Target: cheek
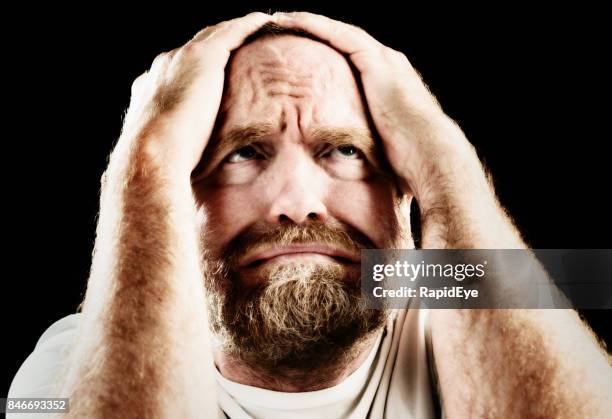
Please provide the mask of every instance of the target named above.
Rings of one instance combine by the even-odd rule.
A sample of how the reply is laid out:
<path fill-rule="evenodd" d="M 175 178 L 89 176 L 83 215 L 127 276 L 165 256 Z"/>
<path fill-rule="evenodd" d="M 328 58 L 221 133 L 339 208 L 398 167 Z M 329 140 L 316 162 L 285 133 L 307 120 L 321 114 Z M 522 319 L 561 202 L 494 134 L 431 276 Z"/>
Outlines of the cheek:
<path fill-rule="evenodd" d="M 256 193 L 248 188 L 240 187 L 221 187 L 201 189 L 196 192 L 198 204 L 202 209 L 205 215 L 199 220 L 201 231 L 206 232 L 206 236 L 213 238 L 208 244 L 210 249 L 215 252 L 225 247 L 238 233 L 258 219 L 258 214 L 253 202 L 257 202 Z"/>
<path fill-rule="evenodd" d="M 342 221 L 355 227 L 372 239 L 377 247 L 386 248 L 398 230 L 397 218 L 394 208 L 394 197 L 393 188 L 389 183 L 377 182 L 357 182 L 335 182 L 331 189 L 331 196 L 336 197 L 327 204 L 330 214 Z"/>

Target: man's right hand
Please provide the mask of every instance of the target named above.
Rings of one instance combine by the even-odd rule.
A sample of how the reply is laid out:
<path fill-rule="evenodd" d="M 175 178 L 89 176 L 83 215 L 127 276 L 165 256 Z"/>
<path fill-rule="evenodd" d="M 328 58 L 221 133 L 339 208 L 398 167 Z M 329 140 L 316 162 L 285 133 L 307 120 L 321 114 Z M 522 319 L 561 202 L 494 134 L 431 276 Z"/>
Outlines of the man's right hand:
<path fill-rule="evenodd" d="M 223 22 L 204 28 L 183 46 L 166 53 L 162 53 L 155 58 L 150 69 L 135 80 L 132 86 L 132 96 L 119 141 L 113 154 L 123 155 L 137 149 L 156 162 L 162 162 L 171 175 L 184 176 L 186 181 L 199 161 L 211 134 L 221 101 L 224 81 L 224 71 L 231 52 L 242 45 L 247 36 L 272 19 L 269 14 L 255 12 L 242 17 Z"/>
<path fill-rule="evenodd" d="M 195 224 L 196 211 L 191 192 L 190 174 L 200 159 L 214 126 L 223 92 L 224 71 L 231 52 L 242 44 L 246 37 L 272 18 L 264 13 L 255 13 L 203 29 L 184 46 L 158 56 L 149 70 L 134 82 L 131 101 L 122 132 L 102 180 L 102 190 L 95 247 L 85 300 L 82 305 L 82 323 L 66 369 L 58 380 L 58 394 L 70 397 L 70 417 L 116 417 L 120 405 L 122 417 L 171 417 L 192 418 L 219 413 L 207 313 Z"/>

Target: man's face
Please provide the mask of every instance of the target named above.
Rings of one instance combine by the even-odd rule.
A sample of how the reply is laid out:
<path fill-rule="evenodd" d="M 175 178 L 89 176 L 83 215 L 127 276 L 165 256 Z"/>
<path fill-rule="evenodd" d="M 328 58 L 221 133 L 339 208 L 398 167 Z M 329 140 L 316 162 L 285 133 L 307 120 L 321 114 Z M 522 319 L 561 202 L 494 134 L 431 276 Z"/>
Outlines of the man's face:
<path fill-rule="evenodd" d="M 302 311 L 317 311 L 322 297 L 357 302 L 359 287 L 359 248 L 405 247 L 411 241 L 400 214 L 394 181 L 383 169 L 380 145 L 374 142 L 363 100 L 347 60 L 333 49 L 317 41 L 290 35 L 258 39 L 235 52 L 227 72 L 226 89 L 216 131 L 204 155 L 201 171 L 194 176 L 194 191 L 201 209 L 199 218 L 210 293 L 214 295 L 218 319 L 224 329 L 226 334 L 239 334 L 235 315 L 247 308 L 262 311 L 261 296 L 268 292 L 268 315 L 278 315 L 281 308 L 295 302 Z M 379 326 L 371 310 L 357 312 L 356 305 L 346 316 L 363 316 L 368 328 Z M 230 336 L 234 346 L 253 344 L 244 335 L 240 344 L 236 336 Z M 328 309 L 317 321 L 324 322 L 324 316 L 336 316 L 336 323 L 343 321 Z M 260 325 L 256 329 L 267 335 L 276 333 Z M 243 334 L 254 333 L 252 324 L 246 330 Z M 274 327 L 289 327 L 276 321 Z M 284 298 L 275 306 L 274 298 Z M 294 296 L 298 288 L 301 297 Z"/>

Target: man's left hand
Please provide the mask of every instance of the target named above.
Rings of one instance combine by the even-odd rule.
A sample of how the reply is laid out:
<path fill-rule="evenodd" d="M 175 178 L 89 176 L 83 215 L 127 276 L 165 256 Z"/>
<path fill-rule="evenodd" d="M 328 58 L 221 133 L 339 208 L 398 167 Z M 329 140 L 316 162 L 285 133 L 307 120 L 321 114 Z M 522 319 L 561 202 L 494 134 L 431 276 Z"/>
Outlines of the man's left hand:
<path fill-rule="evenodd" d="M 302 29 L 329 43 L 333 47 L 346 55 L 360 73 L 367 105 L 377 130 L 382 140 L 386 155 L 405 192 L 413 192 L 419 201 L 432 192 L 424 189 L 434 173 L 438 177 L 445 168 L 470 165 L 477 172 L 480 167 L 476 154 L 458 126 L 443 112 L 439 104 L 404 54 L 384 45 L 359 27 L 308 12 L 295 12 L 288 14 L 277 12 L 274 16 L 280 26 Z"/>

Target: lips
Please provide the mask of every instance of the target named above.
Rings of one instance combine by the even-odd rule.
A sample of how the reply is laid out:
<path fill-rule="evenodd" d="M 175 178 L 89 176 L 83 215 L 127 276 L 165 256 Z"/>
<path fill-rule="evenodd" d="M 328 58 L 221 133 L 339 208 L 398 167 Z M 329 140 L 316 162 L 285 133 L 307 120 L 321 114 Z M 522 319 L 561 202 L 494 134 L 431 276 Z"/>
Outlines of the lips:
<path fill-rule="evenodd" d="M 360 263 L 360 257 L 359 253 L 343 249 L 331 247 L 323 245 L 293 245 L 289 246 L 267 246 L 262 248 L 256 249 L 245 257 L 239 262 L 239 266 L 243 268 L 248 268 L 257 266 L 279 257 L 285 257 L 289 258 L 303 256 L 322 256 L 332 258 L 340 263 L 351 264 Z"/>

